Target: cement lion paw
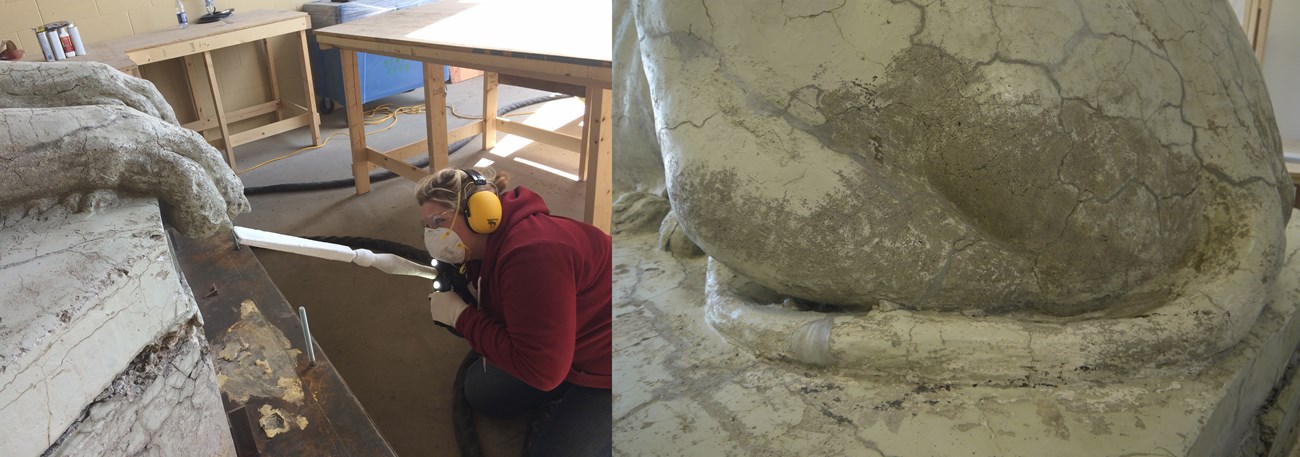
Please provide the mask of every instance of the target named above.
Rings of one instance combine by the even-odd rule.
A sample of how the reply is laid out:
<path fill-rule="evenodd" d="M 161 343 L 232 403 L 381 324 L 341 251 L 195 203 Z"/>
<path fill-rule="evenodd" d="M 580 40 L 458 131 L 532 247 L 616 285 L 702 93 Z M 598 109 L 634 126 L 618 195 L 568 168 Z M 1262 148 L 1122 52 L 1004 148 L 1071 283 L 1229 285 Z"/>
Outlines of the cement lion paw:
<path fill-rule="evenodd" d="M 151 82 L 125 74 L 106 64 L 95 62 L 7 62 L 0 66 L 0 108 L 29 108 L 95 105 L 116 105 L 125 106 L 174 124 L 178 122 L 173 110 Z"/>
<path fill-rule="evenodd" d="M 651 0 L 639 4 L 637 23 L 673 211 L 688 235 L 715 261 L 710 297 L 723 297 L 708 315 L 714 327 L 784 359 L 837 360 L 935 373 L 933 367 L 962 361 L 961 376 L 1011 378 L 1029 366 L 1058 377 L 1103 360 L 1131 370 L 1193 363 L 1236 343 L 1259 314 L 1281 266 L 1294 190 L 1283 165 L 1279 135 L 1259 67 L 1228 3 L 1189 1 L 1141 2 L 908 2 L 705 4 Z M 758 301 L 726 291 L 732 273 L 781 295 L 842 308 L 843 315 L 789 318 L 783 310 L 747 314 L 733 304 Z M 782 353 L 805 339 L 818 341 L 819 350 Z M 985 354 L 1005 354 L 998 363 L 981 363 Z M 981 332 L 948 332 L 976 324 Z M 974 334 L 965 346 L 952 338 Z"/>
<path fill-rule="evenodd" d="M 0 109 L 0 132 L 4 132 L 4 140 L 0 142 L 0 172 L 6 185 L 0 188 L 0 207 L 22 206 L 26 202 L 109 189 L 124 193 L 154 196 L 164 203 L 164 214 L 168 221 L 187 237 L 205 236 L 230 223 L 234 217 L 250 209 L 241 182 L 221 159 L 218 152 L 196 133 L 137 110 L 122 105 Z"/>

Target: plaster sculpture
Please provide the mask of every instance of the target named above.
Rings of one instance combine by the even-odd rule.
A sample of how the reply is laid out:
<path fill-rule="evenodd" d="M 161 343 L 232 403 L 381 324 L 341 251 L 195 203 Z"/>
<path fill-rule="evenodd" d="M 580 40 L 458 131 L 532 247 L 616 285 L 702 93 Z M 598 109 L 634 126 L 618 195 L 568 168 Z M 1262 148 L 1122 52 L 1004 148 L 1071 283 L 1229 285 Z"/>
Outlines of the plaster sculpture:
<path fill-rule="evenodd" d="M 0 356 L 0 444 L 5 456 L 24 457 L 42 455 L 138 455 L 161 451 L 163 455 L 234 455 L 208 348 L 197 319 L 198 306 L 187 282 L 182 278 L 156 200 L 149 198 L 123 198 L 93 213 L 73 213 L 59 205 L 0 230 Z"/>
<path fill-rule="evenodd" d="M 170 106 L 149 81 L 132 77 L 106 64 L 95 62 L 10 62 L 0 67 L 0 108 L 32 108 L 95 105 L 114 105 L 125 106 L 174 124 L 178 122 Z"/>
<path fill-rule="evenodd" d="M 947 2 L 839 1 L 734 3 L 645 0 L 634 8 L 673 210 L 687 234 L 711 257 L 707 320 L 732 341 L 771 357 L 860 370 L 863 374 L 898 373 L 929 380 L 1014 380 L 1146 375 L 1193 369 L 1245 336 L 1268 299 L 1281 263 L 1293 195 L 1264 83 L 1235 16 L 1225 2 L 1212 0 Z M 813 308 L 848 311 L 831 315 L 809 311 Z M 763 306 L 784 299 L 789 306 Z"/>
<path fill-rule="evenodd" d="M 13 63 L 0 64 L 0 130 L 5 132 L 0 148 L 4 186 L 0 189 L 0 221 L 5 226 L 57 204 L 84 210 L 98 206 L 101 200 L 114 198 L 116 192 L 155 196 L 166 204 L 166 219 L 186 236 L 207 236 L 249 208 L 239 180 L 200 134 L 178 126 L 173 112 L 149 81 L 133 78 L 99 63 Z"/>
<path fill-rule="evenodd" d="M 613 117 L 614 127 L 619 133 L 619 153 L 618 166 L 614 168 L 613 190 L 616 196 L 631 191 L 639 191 L 661 196 L 664 190 L 663 164 L 655 135 L 649 90 L 638 47 L 638 36 L 631 11 L 633 6 L 629 0 L 615 0 L 614 49 L 618 58 L 613 61 L 614 87 L 613 94 L 619 99 L 614 105 L 617 114 Z"/>

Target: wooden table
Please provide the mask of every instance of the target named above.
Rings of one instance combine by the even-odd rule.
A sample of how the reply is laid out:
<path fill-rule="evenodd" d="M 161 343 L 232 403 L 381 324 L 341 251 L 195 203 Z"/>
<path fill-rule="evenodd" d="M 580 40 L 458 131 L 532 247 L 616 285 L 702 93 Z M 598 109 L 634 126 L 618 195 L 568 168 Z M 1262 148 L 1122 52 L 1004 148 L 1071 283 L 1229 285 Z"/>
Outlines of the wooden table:
<path fill-rule="evenodd" d="M 226 402 L 239 455 L 285 456 L 396 456 L 317 343 L 313 344 L 317 359 L 314 366 L 309 365 L 305 340 L 295 311 L 271 281 L 249 246 L 236 250 L 229 230 L 202 240 L 188 239 L 169 230 L 179 265 L 199 305 L 205 335 L 210 343 L 217 345 L 235 324 L 252 322 L 241 318 L 241 303 L 246 300 L 254 301 L 265 319 L 255 321 L 269 323 L 288 340 L 292 349 L 297 349 L 295 372 L 301 382 L 304 395 L 300 405 L 280 399 L 255 396 L 242 403 L 227 398 Z M 307 427 L 268 438 L 258 424 L 257 410 L 264 404 L 307 418 Z M 218 348 L 214 346 L 211 357 L 217 357 Z"/>
<path fill-rule="evenodd" d="M 86 45 L 87 56 L 70 57 L 69 61 L 99 61 L 139 77 L 139 66 L 176 58 L 183 58 L 187 70 L 185 80 L 192 95 L 193 108 L 200 119 L 182 126 L 202 132 L 216 128 L 220 130 L 220 140 L 229 166 L 235 167 L 233 147 L 304 126 L 310 126 L 314 145 L 320 146 L 319 116 L 316 111 L 315 98 L 307 45 L 306 31 L 310 29 L 310 17 L 302 12 L 271 10 L 256 10 L 247 12 L 238 12 L 218 22 L 203 24 L 193 22 L 186 28 L 137 35 Z M 261 40 L 273 100 L 228 113 L 223 106 L 211 54 L 213 50 Z M 285 104 L 280 95 L 272 50 L 266 39 L 297 32 L 302 48 L 301 62 L 305 78 L 305 106 L 290 103 L 306 113 L 286 118 L 282 115 Z M 216 113 L 205 113 L 196 102 L 200 95 L 189 71 L 201 57 L 204 65 Z M 277 121 L 264 126 L 232 134 L 228 124 L 268 113 L 275 113 Z"/>
<path fill-rule="evenodd" d="M 561 2 L 506 0 L 486 0 L 475 2 L 444 1 L 387 13 L 317 30 L 316 37 L 322 48 L 333 47 L 341 50 L 356 192 L 362 195 L 370 190 L 369 171 L 376 165 L 415 181 L 430 173 L 403 161 L 426 151 L 432 171 L 448 167 L 448 144 L 482 132 L 484 149 L 494 148 L 497 132 L 517 135 L 580 153 L 579 178 L 587 182 L 584 220 L 609 232 L 611 220 L 612 3 L 608 0 L 576 0 Z M 383 55 L 424 62 L 427 139 L 388 151 L 379 151 L 366 146 L 356 52 Z M 580 138 L 532 127 L 496 116 L 498 81 L 585 96 L 584 127 Z M 448 131 L 446 116 L 446 87 L 442 78 L 444 65 L 483 70 L 483 120 Z"/>

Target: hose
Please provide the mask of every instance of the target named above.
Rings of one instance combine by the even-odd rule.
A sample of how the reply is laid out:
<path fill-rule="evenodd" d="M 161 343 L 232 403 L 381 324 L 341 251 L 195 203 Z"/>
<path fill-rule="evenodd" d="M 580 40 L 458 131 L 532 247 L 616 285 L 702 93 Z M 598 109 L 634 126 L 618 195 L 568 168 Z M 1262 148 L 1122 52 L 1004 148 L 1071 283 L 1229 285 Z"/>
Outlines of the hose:
<path fill-rule="evenodd" d="M 471 349 L 458 368 L 453 385 L 451 414 L 458 447 L 461 457 L 484 457 L 474 420 L 474 413 L 464 393 L 464 383 L 469 367 L 481 357 Z M 354 249 L 368 249 L 377 253 L 390 253 L 421 264 L 429 264 L 433 258 L 423 249 L 388 240 L 350 236 L 309 236 L 304 238 L 347 246 Z M 449 279 L 455 292 L 471 306 L 476 306 L 478 300 L 469 292 L 468 281 L 458 268 L 444 262 L 438 262 L 439 277 Z M 437 323 L 458 337 L 463 337 L 452 327 Z"/>
<path fill-rule="evenodd" d="M 244 194 L 248 196 L 278 193 L 312 191 L 351 187 L 355 186 L 355 177 L 337 180 L 299 183 L 286 183 L 244 188 Z M 501 116 L 518 109 L 536 104 L 573 97 L 565 94 L 551 94 L 519 101 L 499 108 L 496 115 Z M 398 177 L 396 173 L 389 171 L 383 171 L 370 174 L 370 182 L 378 182 Z M 457 151 L 475 138 L 471 137 L 455 142 L 449 146 L 449 155 Z M 426 156 L 410 164 L 418 168 L 428 167 L 428 157 Z"/>

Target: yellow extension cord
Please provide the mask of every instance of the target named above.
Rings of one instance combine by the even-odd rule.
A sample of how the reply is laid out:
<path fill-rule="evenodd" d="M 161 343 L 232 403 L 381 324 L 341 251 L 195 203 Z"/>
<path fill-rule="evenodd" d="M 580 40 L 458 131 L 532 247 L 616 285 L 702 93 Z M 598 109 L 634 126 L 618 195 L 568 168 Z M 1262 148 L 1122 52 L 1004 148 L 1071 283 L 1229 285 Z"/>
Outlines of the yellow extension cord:
<path fill-rule="evenodd" d="M 422 114 L 426 112 L 425 105 L 410 105 L 393 108 L 386 104 L 374 108 L 364 113 L 364 125 L 371 125 L 380 124 L 392 120 L 389 125 L 381 129 L 366 133 L 367 136 L 391 129 L 397 122 L 397 116 L 405 114 Z M 235 172 L 238 176 L 274 162 L 286 159 L 305 151 L 323 148 L 334 136 L 350 134 L 345 130 L 331 134 L 318 146 L 309 146 L 294 151 L 288 154 L 271 159 L 247 169 Z M 463 116 L 457 113 L 453 107 L 447 106 L 453 116 L 461 119 L 474 120 L 481 120 L 482 116 Z M 520 113 L 509 113 L 504 116 L 517 116 L 533 114 L 533 112 L 524 112 Z"/>

